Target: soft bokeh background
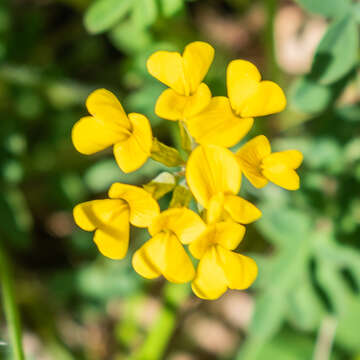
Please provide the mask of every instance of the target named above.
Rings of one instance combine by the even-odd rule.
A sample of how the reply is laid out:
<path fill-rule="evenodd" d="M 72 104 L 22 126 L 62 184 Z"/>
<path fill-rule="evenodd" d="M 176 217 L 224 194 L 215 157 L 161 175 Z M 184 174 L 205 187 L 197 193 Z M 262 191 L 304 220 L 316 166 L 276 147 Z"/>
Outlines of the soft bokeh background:
<path fill-rule="evenodd" d="M 349 0 L 211 0 L 207 1 L 159 0 L 2 0 L 0 4 L 0 241 L 2 286 L 11 279 L 22 323 L 24 348 L 27 360 L 167 359 L 172 360 L 255 359 L 299 360 L 360 359 L 360 137 L 359 38 L 360 4 Z M 79 230 L 73 223 L 71 209 L 79 202 L 104 196 L 110 184 L 115 181 L 144 184 L 164 169 L 151 160 L 139 171 L 126 176 L 117 167 L 110 152 L 87 157 L 75 152 L 70 139 L 71 126 L 86 112 L 84 104 L 87 95 L 96 88 L 104 87 L 115 92 L 128 112 L 141 112 L 150 117 L 155 135 L 167 144 L 176 146 L 179 141 L 176 125 L 156 118 L 153 110 L 156 99 L 164 87 L 146 72 L 145 59 L 156 49 L 179 50 L 194 39 L 208 41 L 216 48 L 216 58 L 206 79 L 214 95 L 225 95 L 225 74 L 227 62 L 238 57 L 255 62 L 266 79 L 275 80 L 285 89 L 290 104 L 282 114 L 257 120 L 250 136 L 262 133 L 271 138 L 275 150 L 295 148 L 304 152 L 304 163 L 300 170 L 302 189 L 297 192 L 288 192 L 271 185 L 256 191 L 244 179 L 241 195 L 255 202 L 263 211 L 262 219 L 249 227 L 240 250 L 257 258 L 260 270 L 259 279 L 248 292 L 229 292 L 217 301 L 203 301 L 188 295 L 188 287 L 165 285 L 163 281 L 144 281 L 130 268 L 130 254 L 147 238 L 145 232 L 134 229 L 130 252 L 125 261 L 112 261 L 99 255 L 89 233 Z M 0 312 L 0 359 L 16 359 L 9 335 L 10 324 Z M 5 256 L 11 267 L 11 275 L 4 265 Z"/>

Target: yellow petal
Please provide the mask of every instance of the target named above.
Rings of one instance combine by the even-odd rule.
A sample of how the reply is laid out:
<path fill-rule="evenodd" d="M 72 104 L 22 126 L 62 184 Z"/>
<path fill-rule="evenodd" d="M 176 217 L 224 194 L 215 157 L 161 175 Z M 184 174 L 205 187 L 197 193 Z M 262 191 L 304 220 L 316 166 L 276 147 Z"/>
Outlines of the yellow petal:
<path fill-rule="evenodd" d="M 190 90 L 190 94 L 194 93 L 206 75 L 213 60 L 214 56 L 214 50 L 212 46 L 207 43 L 199 41 L 194 42 L 186 46 L 183 54 L 184 72 L 187 83 Z"/>
<path fill-rule="evenodd" d="M 212 246 L 204 255 L 199 262 L 194 280 L 192 282 L 192 288 L 194 292 L 199 298 L 212 300 L 216 299 L 222 295 L 227 289 L 227 280 L 225 276 L 224 272 L 220 265 L 220 260 L 215 246 Z"/>
<path fill-rule="evenodd" d="M 298 175 L 295 170 L 284 167 L 280 165 L 279 166 L 275 166 L 264 169 L 263 173 L 266 178 L 275 184 L 288 190 L 298 190 L 300 186 L 300 180 Z"/>
<path fill-rule="evenodd" d="M 120 259 L 124 257 L 127 251 L 129 238 L 129 210 L 128 206 L 123 200 L 117 199 L 105 199 L 103 200 L 96 200 L 83 203 L 80 204 L 75 207 L 73 213 L 76 224 L 83 229 L 87 231 L 92 231 L 97 229 L 94 236 L 94 241 L 103 255 L 113 259 Z"/>
<path fill-rule="evenodd" d="M 303 160 L 303 156 L 301 152 L 297 150 L 285 150 L 287 151 L 276 152 L 272 153 L 265 158 L 264 158 L 262 163 L 264 167 L 271 166 L 279 164 L 282 164 L 287 167 L 293 169 L 297 169 L 301 164 Z"/>
<path fill-rule="evenodd" d="M 143 115 L 135 113 L 130 113 L 129 117 L 132 127 L 132 133 L 127 139 L 114 145 L 114 155 L 117 163 L 121 170 L 126 173 L 134 171 L 141 167 L 146 161 L 150 155 L 152 143 L 152 130 L 148 119 Z"/>
<path fill-rule="evenodd" d="M 253 124 L 253 118 L 240 118 L 233 113 L 228 98 L 224 97 L 215 97 L 211 99 L 209 106 L 195 116 L 191 116 L 187 118 L 187 122 L 190 134 L 195 138 L 198 143 L 203 144 L 212 144 L 227 147 L 235 146 L 250 130 Z"/>
<path fill-rule="evenodd" d="M 264 159 L 262 163 L 262 173 L 267 179 L 271 181 L 277 185 L 282 187 L 288 190 L 295 190 L 299 189 L 300 185 L 300 180 L 298 175 L 294 169 L 298 168 L 301 164 L 303 157 L 302 153 L 296 150 L 289 150 L 281 152 L 276 152 L 271 154 Z"/>
<path fill-rule="evenodd" d="M 286 104 L 286 99 L 283 91 L 278 85 L 270 81 L 261 81 L 261 75 L 255 66 L 250 62 L 242 60 L 235 60 L 230 63 L 227 70 L 227 84 L 228 94 L 233 110 L 240 116 L 246 118 L 251 117 L 262 116 L 279 112 L 285 108 Z"/>
<path fill-rule="evenodd" d="M 243 225 L 235 223 L 231 221 L 224 221 L 211 225 L 193 242 L 189 245 L 189 249 L 192 255 L 197 259 L 201 259 L 209 248 L 214 245 L 218 244 L 222 246 L 227 249 L 232 250 L 236 248 L 242 240 L 245 234 L 246 229 Z"/>
<path fill-rule="evenodd" d="M 206 228 L 206 226 L 200 216 L 191 210 L 186 208 L 173 208 L 164 211 L 153 221 L 149 228 L 149 233 L 153 236 L 163 231 L 170 231 L 174 233 L 183 244 L 188 244 L 197 238 Z"/>
<path fill-rule="evenodd" d="M 107 124 L 112 130 L 116 131 L 120 131 L 119 128 L 120 127 L 130 130 L 131 126 L 128 118 L 121 104 L 113 93 L 105 89 L 99 89 L 92 92 L 88 97 L 86 101 L 86 106 L 90 114 L 97 120 Z"/>
<path fill-rule="evenodd" d="M 227 88 L 228 94 L 232 107 L 239 116 L 247 101 L 256 91 L 259 83 L 261 79 L 261 75 L 255 65 L 248 61 L 242 60 L 234 60 L 228 65 L 227 72 Z"/>
<path fill-rule="evenodd" d="M 87 116 L 82 118 L 74 124 L 72 131 L 72 140 L 73 144 L 77 151 L 83 154 L 89 155 L 105 149 L 114 144 L 125 139 L 128 135 L 127 134 L 125 138 L 123 134 L 120 134 L 114 131 L 105 123 L 94 118 L 95 117 Z"/>
<path fill-rule="evenodd" d="M 206 214 L 206 220 L 208 224 L 210 224 L 218 222 L 222 217 L 224 209 L 224 205 L 225 197 L 223 193 L 221 193 L 214 195 L 210 200 L 208 206 Z"/>
<path fill-rule="evenodd" d="M 203 83 L 201 83 L 198 88 L 193 95 L 186 96 L 178 94 L 174 90 L 170 89 L 165 90 L 160 96 L 156 102 L 155 111 L 156 115 L 162 118 L 169 120 L 182 120 L 188 117 L 195 115 L 200 112 L 207 107 L 210 102 L 211 98 L 211 93 L 207 85 Z"/>
<path fill-rule="evenodd" d="M 84 230 L 88 231 L 92 231 L 96 228 L 99 228 L 111 226 L 114 220 L 125 212 L 127 213 L 129 209 L 125 201 L 118 199 L 105 199 L 103 200 L 95 200 L 82 203 L 75 206 L 73 212 L 74 219 L 77 225 Z"/>
<path fill-rule="evenodd" d="M 219 246 L 217 246 L 218 255 L 220 259 L 220 263 L 223 270 L 225 274 L 227 280 L 227 284 L 230 289 L 236 289 L 241 290 L 246 289 L 252 285 L 256 278 L 258 273 L 258 269 L 256 264 L 254 260 L 248 257 L 228 250 Z"/>
<path fill-rule="evenodd" d="M 261 164 L 264 158 L 271 154 L 271 150 L 270 144 L 266 136 L 261 135 L 254 138 L 245 144 L 236 154 L 237 158 L 238 158 L 241 170 L 248 179 L 252 184 L 254 186 L 258 188 L 264 187 L 268 182 L 261 172 Z"/>
<path fill-rule="evenodd" d="M 182 245 L 175 235 L 168 232 L 161 232 L 156 235 L 146 242 L 134 255 L 132 263 L 135 270 L 137 272 L 144 277 L 149 278 L 153 278 L 161 274 L 170 282 L 179 283 L 184 283 L 192 280 L 195 274 L 194 268 L 190 259 Z"/>
<path fill-rule="evenodd" d="M 114 183 L 110 188 L 109 193 L 109 197 L 116 199 L 116 198 L 125 200 L 129 206 L 130 212 L 130 223 L 135 226 L 140 227 L 148 227 L 156 216 L 158 216 L 160 212 L 158 203 L 153 198 L 148 192 L 141 188 L 136 186 L 126 184 L 118 183 Z"/>
<path fill-rule="evenodd" d="M 96 229 L 94 236 L 94 241 L 102 255 L 112 259 L 123 259 L 126 255 L 128 249 L 129 237 L 129 225 L 128 212 L 119 218 L 113 223 L 114 227 L 116 224 L 116 231 L 111 231 L 107 228 L 103 230 L 104 229 Z"/>
<path fill-rule="evenodd" d="M 240 188 L 241 182 L 241 174 L 239 165 L 233 153 L 225 148 L 213 145 L 205 145 L 203 146 L 198 146 L 191 154 L 187 163 L 186 170 L 186 177 L 188 185 L 190 189 L 197 201 L 207 208 L 211 197 L 219 193 L 224 193 L 237 194 Z"/>
<path fill-rule="evenodd" d="M 178 52 L 157 51 L 148 58 L 146 66 L 148 70 L 151 75 L 160 81 L 174 90 L 179 94 L 185 95 L 189 95 L 189 91 L 188 86 L 185 82 L 184 72 L 183 67 L 183 60 L 181 56 Z"/>
<path fill-rule="evenodd" d="M 243 117 L 254 117 L 263 116 L 280 112 L 286 107 L 286 99 L 285 95 L 283 91 L 276 83 L 269 81 L 262 81 L 258 86 L 257 90 L 252 96 L 248 98 L 240 114 Z"/>
<path fill-rule="evenodd" d="M 261 211 L 254 205 L 248 201 L 238 196 L 230 195 L 226 195 L 224 205 L 225 210 L 227 211 L 233 220 L 242 224 L 248 224 L 255 221 L 261 217 Z"/>

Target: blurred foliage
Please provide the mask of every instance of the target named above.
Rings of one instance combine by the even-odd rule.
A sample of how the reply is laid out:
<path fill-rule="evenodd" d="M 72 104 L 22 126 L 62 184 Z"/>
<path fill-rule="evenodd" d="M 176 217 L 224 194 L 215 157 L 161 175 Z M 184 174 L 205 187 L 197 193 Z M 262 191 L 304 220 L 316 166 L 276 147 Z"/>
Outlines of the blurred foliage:
<path fill-rule="evenodd" d="M 1 249 L 7 253 L 14 270 L 15 293 L 23 324 L 26 359 L 39 359 L 47 356 L 51 359 L 175 359 L 174 354 L 180 351 L 191 354 L 193 359 L 275 359 L 283 360 L 358 359 L 360 355 L 360 201 L 357 195 L 360 187 L 360 162 L 359 43 L 360 3 L 349 0 L 250 1 L 246 0 L 198 1 L 172 0 L 13 0 L 3 0 L 0 5 L 0 179 Z M 151 160 L 143 168 L 125 177 L 113 161 L 110 152 L 88 157 L 75 153 L 70 140 L 71 127 L 85 112 L 84 101 L 94 88 L 105 87 L 115 92 L 129 111 L 142 112 L 150 118 L 156 136 L 170 146 L 187 140 L 179 137 L 176 125 L 156 118 L 154 111 L 155 99 L 165 87 L 146 73 L 145 64 L 148 55 L 158 49 L 179 50 L 187 43 L 197 39 L 211 42 L 217 50 L 215 61 L 207 78 L 214 95 L 225 94 L 224 76 L 227 63 L 233 58 L 244 58 L 256 62 L 269 79 L 282 82 L 289 99 L 289 107 L 285 112 L 264 122 L 260 119 L 258 129 L 272 129 L 275 149 L 297 148 L 304 153 L 304 164 L 300 172 L 302 187 L 299 192 L 290 193 L 270 185 L 257 194 L 245 180 L 241 191 L 254 199 L 263 210 L 263 218 L 249 229 L 246 252 L 252 252 L 259 264 L 260 272 L 252 297 L 256 303 L 251 325 L 234 328 L 207 305 L 185 300 L 187 288 L 163 288 L 163 282 L 148 283 L 130 270 L 130 254 L 125 261 L 115 262 L 98 255 L 90 235 L 75 228 L 71 214 L 72 207 L 80 201 L 103 196 L 111 183 L 117 181 L 146 184 L 156 192 L 166 193 L 176 185 L 180 193 L 184 189 L 176 180 L 157 175 L 167 171 Z M 290 75 L 276 64 L 274 50 L 277 39 L 271 36 L 277 14 L 284 6 L 297 6 L 307 20 L 318 15 L 329 25 L 314 53 L 311 67 L 306 74 Z M 236 334 L 236 346 L 231 351 L 215 352 L 205 348 L 186 333 L 186 322 L 193 312 L 218 319 Z M 10 345 L 0 345 L 0 357 L 13 359 L 14 352 Z M 6 328 L 1 315 L 0 340 L 9 343 Z M 138 244 L 148 239 L 145 231 L 133 230 Z M 160 310 L 150 310 L 149 299 L 155 301 Z M 153 313 L 151 325 L 145 319 L 147 313 Z M 243 312 L 243 308 L 233 308 L 234 315 Z M 220 299 L 214 305 L 220 308 L 222 304 Z"/>

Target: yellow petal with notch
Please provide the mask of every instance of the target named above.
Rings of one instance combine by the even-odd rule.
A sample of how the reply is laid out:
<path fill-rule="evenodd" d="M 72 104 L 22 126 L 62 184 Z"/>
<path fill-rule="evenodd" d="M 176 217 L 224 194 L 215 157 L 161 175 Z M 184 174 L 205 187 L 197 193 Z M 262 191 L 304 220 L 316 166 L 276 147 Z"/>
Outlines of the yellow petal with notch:
<path fill-rule="evenodd" d="M 91 93 L 88 97 L 86 101 L 86 106 L 90 114 L 99 121 L 106 123 L 109 127 L 115 131 L 118 131 L 119 126 L 128 130 L 132 129 L 131 128 L 130 122 L 120 102 L 113 93 L 105 89 L 97 89 Z"/>
<path fill-rule="evenodd" d="M 165 90 L 159 97 L 156 103 L 155 110 L 156 115 L 160 117 L 165 119 L 174 121 L 179 120 L 184 120 L 184 119 L 197 114 L 207 107 L 210 102 L 211 98 L 211 93 L 207 85 L 203 83 L 201 83 L 198 88 L 193 95 L 186 96 L 178 94 L 174 90 L 170 89 Z"/>
<path fill-rule="evenodd" d="M 256 278 L 258 273 L 258 269 L 256 264 L 254 260 L 248 257 L 231 251 L 221 247 L 217 245 L 217 250 L 220 261 L 221 267 L 223 270 L 227 280 L 227 285 L 230 289 L 234 289 L 241 290 L 246 289 L 252 285 Z"/>
<path fill-rule="evenodd" d="M 179 94 L 184 95 L 189 95 L 189 91 L 185 82 L 184 72 L 183 67 L 183 60 L 181 55 L 177 52 L 161 51 L 157 51 L 148 58 L 146 65 L 148 70 L 151 75 L 160 81 L 174 90 Z"/>
<path fill-rule="evenodd" d="M 132 127 L 132 133 L 125 141 L 115 144 L 113 149 L 115 158 L 118 165 L 123 172 L 128 173 L 136 170 L 144 164 L 150 155 L 152 143 L 152 130 L 148 119 L 143 115 L 135 113 L 128 114 Z"/>
<path fill-rule="evenodd" d="M 270 155 L 271 151 L 270 143 L 266 137 L 262 135 L 260 135 L 252 139 L 239 149 L 239 151 L 235 154 L 239 162 L 241 170 L 250 182 L 257 188 L 263 187 L 267 184 L 268 180 L 264 176 L 261 171 L 261 166 L 263 159 Z"/>
<path fill-rule="evenodd" d="M 276 152 L 271 154 L 264 159 L 262 163 L 262 173 L 267 179 L 271 181 L 277 185 L 282 187 L 288 190 L 295 190 L 299 189 L 300 185 L 300 179 L 298 175 L 294 169 L 298 168 L 301 164 L 303 159 L 302 153 L 296 150 L 286 150 L 288 151 Z"/>
<path fill-rule="evenodd" d="M 191 95 L 195 92 L 200 84 L 203 80 L 206 75 L 213 60 L 214 56 L 214 50 L 212 46 L 205 42 L 197 41 L 191 43 L 185 47 L 183 54 L 184 73 Z"/>
<path fill-rule="evenodd" d="M 242 240 L 245 234 L 246 229 L 243 225 L 235 223 L 231 221 L 226 221 L 211 225 L 193 242 L 189 245 L 189 249 L 191 253 L 195 258 L 200 259 L 204 256 L 207 250 L 212 246 L 218 244 L 222 246 L 227 249 L 232 250 L 236 248 Z"/>
<path fill-rule="evenodd" d="M 120 141 L 122 141 L 128 137 L 128 135 L 124 136 L 124 134 L 115 132 L 107 126 L 107 124 L 102 121 L 98 121 L 98 120 L 91 116 L 87 116 L 82 118 L 74 124 L 71 135 L 73 144 L 77 151 L 83 154 L 88 155 L 98 152 L 107 148 Z"/>
<path fill-rule="evenodd" d="M 254 117 L 263 116 L 280 112 L 284 110 L 286 106 L 286 98 L 284 93 L 282 89 L 276 83 L 269 81 L 262 81 L 258 86 L 257 90 L 252 96 L 248 98 L 241 111 L 240 114 L 243 117 Z"/>
<path fill-rule="evenodd" d="M 240 118 L 233 113 L 228 98 L 219 96 L 212 98 L 209 105 L 201 112 L 194 116 L 187 117 L 187 123 L 190 134 L 195 138 L 198 143 L 203 144 L 212 144 L 227 147 L 235 146 L 250 130 L 253 125 L 253 118 Z"/>
<path fill-rule="evenodd" d="M 271 166 L 279 164 L 282 164 L 287 167 L 293 169 L 297 169 L 301 164 L 303 160 L 303 155 L 300 151 L 296 150 L 285 150 L 287 151 L 276 152 L 272 153 L 265 158 L 264 158 L 262 163 L 264 167 Z"/>
<path fill-rule="evenodd" d="M 257 220 L 261 217 L 261 211 L 254 205 L 248 201 L 238 196 L 232 195 L 225 195 L 224 207 L 225 209 L 231 217 L 233 221 L 243 224 L 248 224 L 253 222 Z"/>
<path fill-rule="evenodd" d="M 215 246 L 212 246 L 204 255 L 199 262 L 194 280 L 192 282 L 192 288 L 194 293 L 200 298 L 204 299 L 213 300 L 219 298 L 222 294 L 226 292 L 227 288 L 227 280 L 224 272 L 220 265 L 220 260 Z"/>
<path fill-rule="evenodd" d="M 230 63 L 227 70 L 227 84 L 228 94 L 232 107 L 236 113 L 238 115 L 245 118 L 252 117 L 262 116 L 279 112 L 285 108 L 286 104 L 286 98 L 281 88 L 273 82 L 269 81 L 261 81 L 261 76 L 255 65 L 245 60 L 235 60 Z"/>
<path fill-rule="evenodd" d="M 180 241 L 184 244 L 188 244 L 197 238 L 206 228 L 205 224 L 198 214 L 189 209 L 185 208 L 174 208 L 163 211 L 159 216 L 154 219 L 149 228 L 149 233 L 153 236 L 163 231 L 170 231 L 175 234 Z"/>
<path fill-rule="evenodd" d="M 192 280 L 195 274 L 195 271 L 191 261 L 183 246 L 174 234 L 167 232 L 160 232 L 147 241 L 134 255 L 132 262 L 135 271 L 145 278 L 153 278 L 162 274 L 168 281 L 176 283 L 184 283 Z"/>
<path fill-rule="evenodd" d="M 76 206 L 73 212 L 74 220 L 78 226 L 87 231 L 91 231 L 95 230 L 94 241 L 103 255 L 113 259 L 120 259 L 124 257 L 127 251 L 129 238 L 129 208 L 125 201 L 118 199 L 106 199 L 102 200 L 95 200 L 82 203 Z"/>
<path fill-rule="evenodd" d="M 231 105 L 231 106 L 238 115 L 241 115 L 241 112 L 245 105 L 248 99 L 256 92 L 258 85 L 261 80 L 261 76 L 258 70 L 255 65 L 248 61 L 244 60 L 234 60 L 229 63 L 227 70 L 227 87 L 228 95 Z"/>
<path fill-rule="evenodd" d="M 129 206 L 130 214 L 130 223 L 135 226 L 140 227 L 148 227 L 157 216 L 159 215 L 160 211 L 159 206 L 157 202 L 148 192 L 141 188 L 136 186 L 126 184 L 118 183 L 113 183 L 109 190 L 109 197 L 116 199 L 116 198 L 125 200 Z"/>
<path fill-rule="evenodd" d="M 191 154 L 187 163 L 186 172 L 186 177 L 189 188 L 198 202 L 207 208 L 210 200 L 213 196 L 219 193 L 224 193 L 237 194 L 240 188 L 241 182 L 241 174 L 239 166 L 235 156 L 232 152 L 225 148 L 213 145 L 203 145 L 196 148 Z"/>

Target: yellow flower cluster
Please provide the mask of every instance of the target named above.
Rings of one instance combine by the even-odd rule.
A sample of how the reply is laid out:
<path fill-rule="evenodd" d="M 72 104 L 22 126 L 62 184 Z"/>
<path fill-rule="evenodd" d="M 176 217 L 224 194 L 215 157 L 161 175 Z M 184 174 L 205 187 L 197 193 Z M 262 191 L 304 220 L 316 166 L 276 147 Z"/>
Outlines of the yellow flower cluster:
<path fill-rule="evenodd" d="M 204 299 L 216 299 L 228 289 L 247 289 L 257 277 L 257 266 L 254 260 L 235 251 L 245 234 L 245 225 L 255 221 L 261 216 L 261 211 L 255 206 L 239 196 L 242 174 L 257 188 L 263 187 L 270 181 L 288 190 L 299 189 L 299 178 L 296 172 L 302 161 L 302 154 L 296 150 L 272 152 L 268 139 L 262 135 L 255 137 L 234 153 L 228 149 L 238 143 L 252 128 L 255 117 L 276 113 L 284 109 L 287 101 L 280 87 L 271 81 L 262 81 L 260 73 L 254 65 L 245 60 L 233 60 L 227 68 L 227 85 L 228 97 L 213 97 L 208 86 L 203 81 L 213 60 L 214 50 L 209 44 L 202 42 L 193 42 L 186 47 L 182 55 L 176 52 L 159 51 L 150 56 L 147 62 L 147 68 L 150 74 L 169 87 L 161 94 L 156 103 L 155 112 L 159 117 L 173 121 L 179 121 L 182 136 L 187 138 L 189 158 L 185 161 L 175 162 L 180 156 L 177 150 L 162 144 L 153 137 L 149 121 L 145 116 L 137 113 L 126 114 L 121 104 L 112 93 L 104 89 L 95 90 L 88 98 L 86 104 L 90 115 L 80 119 L 73 127 L 72 138 L 75 149 L 84 154 L 91 154 L 112 146 L 117 165 L 126 173 L 140 168 L 149 157 L 167 164 L 181 165 L 182 169 L 176 172 L 176 181 L 161 183 L 161 179 L 171 178 L 171 174 L 165 173 L 143 188 L 126 184 L 116 183 L 111 186 L 108 199 L 88 201 L 74 207 L 74 218 L 78 226 L 87 231 L 94 231 L 94 241 L 102 254 L 113 259 L 122 259 L 126 256 L 129 240 L 129 225 L 147 228 L 152 237 L 135 252 L 132 261 L 135 271 L 145 278 L 152 279 L 162 275 L 169 281 L 176 283 L 192 282 L 192 289 L 197 296 Z M 173 199 L 178 188 L 190 193 L 197 203 L 199 214 L 187 207 L 188 202 L 181 198 L 181 192 L 177 192 L 178 201 L 171 201 L 169 208 L 161 213 L 156 199 L 173 190 Z M 197 269 L 183 245 L 188 245 L 189 252 L 197 261 Z"/>

